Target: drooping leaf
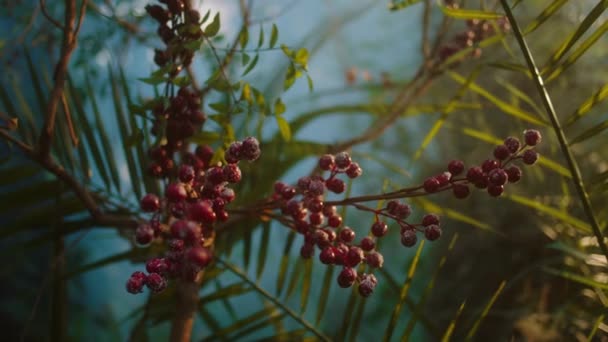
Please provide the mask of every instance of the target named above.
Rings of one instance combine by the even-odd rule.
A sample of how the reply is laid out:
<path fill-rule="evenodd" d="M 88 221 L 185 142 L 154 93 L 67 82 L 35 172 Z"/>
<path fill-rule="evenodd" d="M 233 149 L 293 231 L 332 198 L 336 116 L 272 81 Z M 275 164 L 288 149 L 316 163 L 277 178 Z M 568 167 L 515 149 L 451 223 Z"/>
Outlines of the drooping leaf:
<path fill-rule="evenodd" d="M 585 100 L 565 121 L 564 126 L 568 127 L 576 122 L 586 114 L 594 107 L 601 102 L 605 100 L 608 96 L 608 83 L 603 86 L 595 93 L 590 97 Z"/>
<path fill-rule="evenodd" d="M 209 38 L 213 37 L 214 36 L 219 32 L 220 26 L 220 14 L 218 11 L 214 17 L 212 22 L 204 29 L 204 35 Z"/>
<path fill-rule="evenodd" d="M 263 227 L 262 232 L 260 239 L 258 257 L 257 262 L 256 275 L 256 279 L 259 280 L 264 270 L 266 264 L 268 251 L 268 246 L 270 241 L 270 237 L 271 227 L 270 221 L 263 223 Z"/>
<path fill-rule="evenodd" d="M 503 18 L 504 14 L 481 10 L 477 10 L 456 8 L 451 7 L 443 5 L 442 1 L 437 0 L 437 4 L 443 13 L 447 16 L 458 19 L 470 19 L 489 20 Z"/>
<path fill-rule="evenodd" d="M 465 306 L 466 300 L 462 302 L 462 303 L 459 307 L 454 318 L 451 320 L 441 340 L 442 342 L 446 342 L 450 341 L 453 333 L 456 326 L 456 322 L 457 322 Z"/>
<path fill-rule="evenodd" d="M 278 40 L 278 29 L 276 25 L 277 24 L 273 24 L 272 28 L 270 41 L 269 44 L 269 48 L 273 49 Z"/>

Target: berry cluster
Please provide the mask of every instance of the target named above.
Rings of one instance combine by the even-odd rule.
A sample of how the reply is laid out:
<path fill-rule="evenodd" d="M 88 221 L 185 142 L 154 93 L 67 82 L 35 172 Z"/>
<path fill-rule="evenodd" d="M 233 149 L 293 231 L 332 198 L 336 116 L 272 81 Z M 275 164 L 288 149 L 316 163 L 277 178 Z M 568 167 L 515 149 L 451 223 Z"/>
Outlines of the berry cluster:
<path fill-rule="evenodd" d="M 185 67 L 190 65 L 194 55 L 194 50 L 188 47 L 191 43 L 200 40 L 203 36 L 203 32 L 200 26 L 200 13 L 194 9 L 187 9 L 183 0 L 160 0 L 167 8 L 160 5 L 147 5 L 146 10 L 150 16 L 156 20 L 159 24 L 157 31 L 158 36 L 162 39 L 166 46 L 164 50 L 156 49 L 154 59 L 155 63 L 161 67 L 168 66 L 168 72 L 171 77 L 175 77 Z"/>
<path fill-rule="evenodd" d="M 443 62 L 456 53 L 462 50 L 476 45 L 483 40 L 488 38 L 496 34 L 495 26 L 492 25 L 489 21 L 476 19 L 470 19 L 466 21 L 467 29 L 464 31 L 457 34 L 446 44 L 439 49 L 438 56 L 440 61 Z M 510 30 L 510 24 L 506 18 L 500 18 L 495 22 L 500 31 L 505 32 Z M 477 47 L 471 52 L 471 57 L 475 58 L 479 58 L 482 52 L 481 48 Z M 454 3 L 452 6 L 457 4 Z"/>
<path fill-rule="evenodd" d="M 134 272 L 127 282 L 127 290 L 131 293 L 140 293 L 145 285 L 154 292 L 159 292 L 166 288 L 168 278 L 179 278 L 189 281 L 194 281 L 201 270 L 213 260 L 211 247 L 215 223 L 227 221 L 228 214 L 224 207 L 235 199 L 235 192 L 229 185 L 240 182 L 242 176 L 238 163 L 242 160 L 253 161 L 260 157 L 260 147 L 257 139 L 251 137 L 231 144 L 226 153 L 226 164 L 209 165 L 214 151 L 209 146 L 199 146 L 194 153 L 184 153 L 177 175 L 177 179 L 166 186 L 163 200 L 153 194 L 146 194 L 141 201 L 142 211 L 153 214 L 150 221 L 142 224 L 136 229 L 135 238 L 137 243 L 144 246 L 156 240 L 167 244 L 166 256 L 149 260 L 146 265 L 147 275 L 141 272 Z"/>
<path fill-rule="evenodd" d="M 532 165 L 538 160 L 538 153 L 532 148 L 543 140 L 539 131 L 531 129 L 524 131 L 524 145 L 516 137 L 509 137 L 504 140 L 503 144 L 496 146 L 493 153 L 494 158 L 485 160 L 481 165 L 470 167 L 462 179 L 454 177 L 464 173 L 466 167 L 462 161 L 454 160 L 448 164 L 448 170 L 437 176 L 428 178 L 424 181 L 423 188 L 427 193 L 431 193 L 451 189 L 455 197 L 461 199 L 468 197 L 470 193 L 469 183 L 477 188 L 486 190 L 491 197 L 498 197 L 504 192 L 505 184 L 518 182 L 522 176 L 522 171 L 518 166 L 510 164 L 516 160 L 521 159 L 525 165 Z"/>

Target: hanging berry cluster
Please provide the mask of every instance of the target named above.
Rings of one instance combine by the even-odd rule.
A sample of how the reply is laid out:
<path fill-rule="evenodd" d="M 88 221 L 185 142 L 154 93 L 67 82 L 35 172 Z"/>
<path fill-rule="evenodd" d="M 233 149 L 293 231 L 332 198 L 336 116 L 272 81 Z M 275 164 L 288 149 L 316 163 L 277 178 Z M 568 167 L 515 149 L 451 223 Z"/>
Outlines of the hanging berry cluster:
<path fill-rule="evenodd" d="M 146 264 L 147 275 L 142 272 L 134 272 L 127 282 L 127 290 L 131 293 L 140 293 L 145 285 L 154 292 L 159 292 L 166 288 L 168 278 L 178 278 L 188 281 L 194 281 L 201 270 L 213 260 L 211 247 L 215 222 L 225 222 L 229 216 L 224 207 L 235 199 L 235 192 L 229 185 L 241 182 L 241 171 L 237 163 L 242 160 L 253 161 L 259 158 L 261 152 L 257 139 L 250 137 L 231 144 L 226 153 L 227 164 L 209 165 L 214 150 L 207 146 L 199 146 L 194 154 L 189 153 L 185 154 L 178 172 L 177 179 L 167 185 L 162 199 L 153 194 L 146 194 L 141 201 L 142 211 L 153 214 L 150 221 L 142 224 L 136 229 L 135 239 L 138 244 L 145 246 L 156 240 L 160 243 L 164 242 L 168 248 L 165 256 L 149 260 Z"/>
<path fill-rule="evenodd" d="M 338 194 L 343 193 L 345 189 L 345 182 L 337 176 L 343 174 L 350 178 L 357 178 L 363 173 L 359 164 L 353 162 L 347 152 L 321 156 L 318 165 L 321 170 L 329 173 L 326 177 L 319 175 L 301 177 L 293 187 L 282 182 L 276 182 L 272 199 L 278 206 L 285 217 L 283 222 L 304 237 L 304 243 L 300 250 L 300 255 L 306 259 L 313 257 L 316 248 L 320 249 L 319 258 L 320 262 L 327 265 L 338 265 L 343 267 L 337 278 L 340 287 L 347 288 L 358 282 L 358 293 L 365 297 L 370 296 L 378 282 L 374 275 L 365 273 L 359 274 L 357 268 L 366 263 L 371 269 L 383 267 L 384 257 L 377 249 L 377 240 L 387 235 L 389 226 L 385 220 L 394 221 L 400 228 L 400 241 L 403 246 L 411 247 L 417 244 L 419 232 L 427 241 L 434 241 L 440 238 L 442 231 L 439 215 L 431 213 L 425 214 L 420 222 L 414 224 L 408 220 L 412 213 L 412 209 L 408 204 L 400 202 L 397 198 L 426 195 L 451 189 L 456 198 L 466 198 L 470 194 L 469 183 L 480 189 L 486 189 L 493 198 L 501 195 L 506 184 L 518 182 L 522 175 L 521 168 L 511 164 L 520 158 L 527 165 L 533 165 L 538 158 L 537 152 L 532 148 L 542 141 L 540 133 L 535 130 L 525 130 L 523 146 L 517 138 L 509 137 L 494 150 L 494 159 L 485 160 L 481 166 L 471 167 L 464 178 L 454 178 L 465 171 L 464 162 L 455 160 L 448 164 L 448 170 L 436 176 L 426 179 L 422 185 L 379 195 L 348 198 L 341 201 L 324 201 L 326 190 Z M 367 234 L 357 241 L 355 229 L 343 225 L 343 220 L 337 211 L 336 205 L 351 205 L 357 209 L 373 213 L 375 218 Z M 360 203 L 377 199 L 390 199 L 383 208 L 374 209 Z"/>

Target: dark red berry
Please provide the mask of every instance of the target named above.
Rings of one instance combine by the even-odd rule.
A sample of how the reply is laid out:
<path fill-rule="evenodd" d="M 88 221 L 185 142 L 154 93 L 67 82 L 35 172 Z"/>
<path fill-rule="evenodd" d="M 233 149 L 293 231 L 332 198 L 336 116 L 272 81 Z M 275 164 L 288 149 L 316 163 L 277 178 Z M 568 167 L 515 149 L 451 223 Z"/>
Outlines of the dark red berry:
<path fill-rule="evenodd" d="M 166 279 L 161 276 L 160 274 L 156 273 L 149 273 L 146 279 L 146 286 L 155 293 L 161 292 L 162 291 L 167 287 L 167 283 Z"/>
<path fill-rule="evenodd" d="M 348 267 L 344 267 L 340 273 L 338 277 L 338 282 L 339 286 L 343 288 L 347 288 L 351 286 L 355 281 L 357 277 L 357 273 L 355 269 Z"/>
<path fill-rule="evenodd" d="M 184 183 L 188 183 L 192 181 L 194 179 L 195 175 L 195 171 L 193 167 L 189 165 L 182 165 L 179 170 L 179 177 L 180 181 Z"/>
<path fill-rule="evenodd" d="M 529 146 L 535 146 L 542 141 L 542 137 L 540 132 L 537 130 L 531 129 L 529 129 L 524 131 L 524 137 L 525 143 Z"/>
<path fill-rule="evenodd" d="M 261 156 L 261 152 L 258 140 L 254 137 L 248 137 L 242 141 L 241 149 L 241 153 L 244 159 L 246 159 L 251 162 L 256 160 Z"/>
<path fill-rule="evenodd" d="M 497 160 L 489 159 L 483 162 L 481 167 L 483 171 L 483 172 L 487 173 L 494 169 L 498 168 L 499 167 L 499 163 Z"/>
<path fill-rule="evenodd" d="M 459 199 L 463 199 L 468 197 L 470 193 L 470 190 L 468 186 L 464 184 L 453 184 L 452 188 L 454 196 Z"/>
<path fill-rule="evenodd" d="M 308 202 L 307 207 L 311 212 L 316 213 L 321 213 L 323 210 L 323 201 L 322 201 L 319 199 L 313 199 Z"/>
<path fill-rule="evenodd" d="M 441 174 L 436 176 L 435 178 L 435 180 L 436 178 L 440 185 L 440 187 L 442 187 L 448 184 L 452 177 L 452 174 L 449 172 L 444 172 Z"/>
<path fill-rule="evenodd" d="M 324 264 L 333 264 L 335 261 L 336 255 L 334 249 L 334 247 L 329 246 L 324 248 L 321 252 L 319 256 L 320 261 Z"/>
<path fill-rule="evenodd" d="M 351 246 L 344 260 L 344 265 L 347 266 L 351 267 L 355 267 L 364 260 L 364 253 L 362 249 L 356 246 Z"/>
<path fill-rule="evenodd" d="M 222 199 L 224 199 L 226 203 L 228 203 L 232 202 L 235 198 L 236 195 L 233 189 L 227 187 L 222 189 L 219 195 L 220 195 Z"/>
<path fill-rule="evenodd" d="M 215 167 L 209 168 L 206 172 L 206 176 L 208 181 L 213 184 L 219 184 L 225 181 L 226 181 L 225 175 L 222 167 L 217 166 Z"/>
<path fill-rule="evenodd" d="M 191 219 L 195 221 L 207 223 L 213 223 L 216 219 L 216 215 L 213 209 L 213 203 L 209 200 L 199 200 L 190 206 L 189 214 Z"/>
<path fill-rule="evenodd" d="M 339 231 L 339 237 L 340 241 L 347 243 L 348 243 L 352 242 L 355 238 L 356 234 L 355 234 L 354 230 L 351 229 L 347 227 L 346 227 Z"/>
<path fill-rule="evenodd" d="M 187 193 L 185 188 L 183 184 L 179 183 L 172 183 L 167 186 L 165 193 L 165 195 L 170 202 L 179 202 L 185 200 L 187 196 Z"/>
<path fill-rule="evenodd" d="M 345 182 L 340 179 L 336 178 L 332 178 L 327 180 L 325 184 L 329 190 L 337 194 L 344 192 L 345 188 Z"/>
<path fill-rule="evenodd" d="M 400 204 L 397 200 L 389 200 L 386 207 L 388 213 L 392 215 L 395 215 L 396 211 Z"/>
<path fill-rule="evenodd" d="M 187 255 L 188 261 L 200 268 L 204 268 L 211 263 L 213 256 L 211 250 L 205 247 L 193 247 L 188 251 Z"/>
<path fill-rule="evenodd" d="M 362 175 L 362 170 L 358 163 L 352 162 L 348 167 L 345 172 L 346 172 L 347 176 L 352 179 L 356 178 Z"/>
<path fill-rule="evenodd" d="M 318 245 L 320 248 L 324 248 L 328 246 L 329 246 L 330 243 L 328 234 L 324 231 L 319 229 L 313 233 L 313 239 L 314 243 Z"/>
<path fill-rule="evenodd" d="M 372 234 L 377 237 L 383 237 L 388 231 L 388 226 L 385 222 L 381 221 L 377 221 L 372 225 L 371 230 Z"/>
<path fill-rule="evenodd" d="M 415 245 L 417 241 L 417 236 L 415 231 L 411 229 L 406 229 L 408 230 L 403 231 L 401 235 L 401 243 L 406 247 L 411 247 Z"/>
<path fill-rule="evenodd" d="M 223 173 L 224 179 L 230 183 L 236 183 L 240 182 L 242 176 L 240 168 L 235 164 L 228 164 L 223 167 Z"/>
<path fill-rule="evenodd" d="M 164 24 L 169 20 L 169 14 L 165 9 L 158 5 L 146 5 L 145 9 L 151 17 L 158 21 L 159 23 Z"/>
<path fill-rule="evenodd" d="M 322 196 L 325 191 L 325 185 L 323 181 L 319 180 L 311 180 L 308 186 L 308 191 L 309 195 L 314 196 Z"/>
<path fill-rule="evenodd" d="M 430 241 L 434 241 L 438 239 L 441 236 L 442 232 L 441 227 L 435 224 L 434 225 L 430 225 L 426 227 L 425 226 L 424 232 L 425 238 Z"/>
<path fill-rule="evenodd" d="M 513 137 L 507 137 L 504 141 L 504 145 L 506 146 L 510 153 L 514 154 L 515 153 L 519 150 L 520 146 L 520 142 L 517 138 Z"/>
<path fill-rule="evenodd" d="M 302 177 L 300 177 L 297 182 L 297 187 L 301 192 L 305 192 L 309 190 L 308 189 L 309 185 L 312 180 L 310 177 L 306 176 Z"/>
<path fill-rule="evenodd" d="M 510 155 L 511 153 L 508 147 L 504 145 L 499 145 L 494 149 L 494 153 L 493 154 L 495 158 L 499 160 L 503 160 L 507 159 Z"/>
<path fill-rule="evenodd" d="M 279 181 L 276 181 L 274 185 L 274 192 L 277 194 L 281 194 L 284 188 L 287 187 L 287 184 L 283 182 Z"/>
<path fill-rule="evenodd" d="M 497 185 L 490 184 L 487 188 L 487 192 L 493 197 L 499 197 L 504 191 L 504 186 L 502 185 Z"/>
<path fill-rule="evenodd" d="M 411 209 L 411 205 L 398 203 L 394 210 L 393 215 L 400 219 L 404 219 L 408 218 L 411 214 L 412 210 Z"/>
<path fill-rule="evenodd" d="M 224 156 L 225 160 L 229 163 L 236 163 L 240 160 L 242 159 L 242 155 L 241 151 L 242 147 L 242 143 L 238 141 L 236 141 L 231 144 L 226 151 Z"/>
<path fill-rule="evenodd" d="M 326 171 L 331 170 L 335 165 L 335 163 L 334 156 L 330 154 L 326 154 L 326 155 L 321 156 L 319 160 L 319 168 Z"/>
<path fill-rule="evenodd" d="M 358 289 L 359 294 L 363 297 L 369 297 L 373 292 L 377 284 L 377 280 L 373 274 L 368 274 L 370 275 L 364 275 L 361 280 L 359 284 Z"/>
<path fill-rule="evenodd" d="M 368 252 L 374 249 L 375 247 L 375 242 L 372 237 L 367 236 L 363 238 L 360 243 L 361 249 Z"/>
<path fill-rule="evenodd" d="M 518 167 L 514 165 L 505 170 L 508 176 L 508 182 L 512 183 L 516 183 L 517 182 L 521 179 L 522 175 L 522 170 Z"/>
<path fill-rule="evenodd" d="M 196 156 L 202 160 L 206 165 L 210 162 L 213 156 L 214 153 L 213 148 L 207 145 L 198 145 L 195 151 Z"/>
<path fill-rule="evenodd" d="M 196 225 L 194 222 L 185 220 L 178 220 L 174 222 L 173 222 L 170 227 L 170 232 L 172 236 L 176 239 L 180 239 L 182 240 L 186 238 L 189 234 L 190 229 L 191 230 L 190 226 L 192 225 Z"/>
<path fill-rule="evenodd" d="M 150 225 L 146 224 L 140 224 L 137 228 L 135 234 L 135 241 L 140 245 L 145 246 L 151 243 L 151 242 L 154 238 L 155 233 L 153 229 Z"/>
<path fill-rule="evenodd" d="M 328 225 L 331 227 L 335 228 L 339 227 L 342 223 L 342 217 L 338 215 L 333 215 L 328 217 Z"/>
<path fill-rule="evenodd" d="M 168 266 L 165 259 L 163 258 L 154 258 L 149 260 L 148 260 L 146 264 L 146 268 L 147 272 L 152 273 L 156 273 L 163 274 L 167 272 L 168 268 Z"/>
<path fill-rule="evenodd" d="M 383 255 L 376 251 L 371 251 L 373 252 L 368 253 L 366 257 L 366 262 L 370 267 L 375 268 L 381 268 L 383 265 L 384 260 Z"/>
<path fill-rule="evenodd" d="M 461 174 L 464 170 L 464 164 L 462 161 L 458 160 L 452 160 L 448 165 L 448 171 L 453 175 L 457 175 Z"/>
<path fill-rule="evenodd" d="M 536 151 L 532 150 L 527 150 L 523 153 L 522 158 L 523 162 L 528 165 L 533 165 L 538 159 L 538 154 Z"/>
<path fill-rule="evenodd" d="M 472 183 L 476 183 L 477 182 L 484 177 L 484 172 L 481 167 L 471 167 L 468 171 L 466 176 L 468 181 Z"/>
<path fill-rule="evenodd" d="M 142 198 L 141 203 L 141 207 L 144 212 L 155 212 L 159 210 L 160 208 L 160 202 L 159 197 L 153 194 L 147 194 Z"/>
<path fill-rule="evenodd" d="M 340 152 L 335 155 L 335 162 L 337 167 L 341 169 L 345 169 L 352 163 L 350 155 L 346 152 Z"/>
<path fill-rule="evenodd" d="M 426 227 L 427 226 L 434 225 L 438 225 L 440 221 L 439 216 L 435 214 L 425 214 L 423 218 L 421 224 Z"/>
<path fill-rule="evenodd" d="M 502 169 L 495 169 L 491 171 L 490 171 L 488 175 L 489 182 L 493 185 L 500 186 L 506 184 L 508 177 L 507 173 Z"/>
<path fill-rule="evenodd" d="M 168 241 L 168 246 L 171 251 L 175 251 L 178 252 L 183 251 L 184 247 L 184 241 L 180 239 L 172 239 Z"/>
<path fill-rule="evenodd" d="M 322 213 L 318 212 L 314 213 L 310 213 L 309 216 L 309 221 L 312 226 L 318 226 L 322 224 L 324 220 L 324 216 Z"/>
<path fill-rule="evenodd" d="M 300 254 L 302 258 L 307 259 L 311 258 L 314 254 L 314 245 L 312 244 L 306 243 L 301 247 L 300 252 Z"/>
<path fill-rule="evenodd" d="M 440 186 L 440 182 L 437 178 L 433 177 L 432 177 L 425 180 L 423 186 L 424 190 L 428 193 L 433 193 L 439 190 Z"/>
<path fill-rule="evenodd" d="M 142 272 L 137 271 L 133 273 L 129 279 L 128 279 L 126 284 L 126 288 L 129 293 L 134 294 L 141 293 L 146 282 L 147 276 Z"/>

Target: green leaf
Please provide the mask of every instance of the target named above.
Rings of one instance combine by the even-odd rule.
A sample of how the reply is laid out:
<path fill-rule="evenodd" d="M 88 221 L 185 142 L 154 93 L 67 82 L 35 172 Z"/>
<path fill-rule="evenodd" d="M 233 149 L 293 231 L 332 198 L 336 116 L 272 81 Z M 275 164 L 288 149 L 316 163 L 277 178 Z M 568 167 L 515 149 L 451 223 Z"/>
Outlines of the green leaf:
<path fill-rule="evenodd" d="M 305 314 L 307 306 L 309 302 L 309 298 L 311 285 L 312 281 L 312 268 L 313 264 L 311 259 L 306 259 L 308 260 L 302 261 L 304 264 L 303 284 L 301 288 L 300 307 L 300 314 Z"/>
<path fill-rule="evenodd" d="M 260 239 L 256 271 L 256 279 L 259 281 L 263 273 L 266 264 L 268 251 L 268 245 L 270 241 L 270 237 L 271 227 L 270 221 L 263 223 L 262 233 Z"/>
<path fill-rule="evenodd" d="M 281 116 L 275 116 L 278 125 L 282 138 L 286 141 L 290 141 L 291 139 L 291 131 L 289 125 L 289 124 L 285 118 Z"/>
<path fill-rule="evenodd" d="M 406 0 L 398 1 L 392 0 L 390 4 L 388 5 L 388 9 L 391 11 L 395 11 L 400 10 L 420 2 L 423 0 Z"/>
<path fill-rule="evenodd" d="M 575 112 L 570 115 L 563 125 L 567 126 L 565 127 L 570 126 L 576 122 L 591 110 L 594 106 L 598 104 L 604 100 L 608 97 L 608 83 L 603 86 L 595 93 L 587 99 L 577 108 Z"/>
<path fill-rule="evenodd" d="M 304 67 L 305 68 L 308 62 L 309 54 L 307 49 L 305 48 L 300 48 L 296 53 L 294 58 L 294 62 Z"/>
<path fill-rule="evenodd" d="M 329 264 L 326 268 L 322 284 L 321 285 L 321 294 L 318 301 L 315 323 L 317 325 L 319 325 L 322 319 L 325 312 L 326 307 L 329 301 L 329 295 L 332 287 L 335 282 L 333 274 L 334 274 L 334 266 Z"/>
<path fill-rule="evenodd" d="M 455 8 L 449 7 L 443 5 L 441 0 L 437 0 L 437 4 L 445 15 L 453 18 L 460 19 L 474 19 L 487 20 L 503 18 L 504 14 L 497 13 L 486 11 L 478 10 L 474 10 Z"/>
<path fill-rule="evenodd" d="M 212 22 L 204 29 L 204 33 L 206 37 L 210 38 L 214 36 L 219 32 L 220 26 L 220 14 L 218 11 L 214 17 Z"/>
<path fill-rule="evenodd" d="M 508 194 L 503 196 L 516 203 L 529 207 L 549 216 L 553 218 L 569 224 L 580 231 L 586 233 L 591 233 L 591 229 L 589 225 L 585 222 L 579 219 L 569 215 L 568 213 L 548 206 L 543 204 L 536 200 L 531 199 L 521 196 L 513 194 Z"/>
<path fill-rule="evenodd" d="M 248 29 L 246 25 L 244 25 L 239 34 L 239 42 L 242 49 L 244 49 L 246 46 L 248 42 L 249 38 Z"/>
<path fill-rule="evenodd" d="M 423 208 L 429 212 L 433 212 L 444 215 L 454 220 L 462 222 L 470 225 L 474 227 L 494 233 L 500 235 L 505 235 L 499 231 L 495 229 L 490 225 L 477 220 L 469 216 L 454 210 L 439 205 L 433 202 L 422 197 L 418 197 L 415 201 L 420 203 L 423 207 Z"/>
<path fill-rule="evenodd" d="M 570 147 L 571 146 L 589 139 L 601 133 L 607 129 L 608 129 L 608 120 L 604 120 L 604 121 L 590 128 L 574 138 L 569 142 Z"/>
<path fill-rule="evenodd" d="M 286 107 L 284 103 L 282 101 L 280 97 L 275 101 L 274 112 L 275 110 L 275 115 L 281 115 L 286 111 Z"/>
<path fill-rule="evenodd" d="M 249 54 L 245 53 L 243 53 L 242 56 L 242 65 L 243 67 L 248 64 L 249 60 L 250 62 L 250 58 Z"/>
<path fill-rule="evenodd" d="M 218 300 L 239 296 L 246 293 L 251 292 L 253 289 L 244 282 L 238 282 L 230 285 L 223 286 L 212 293 L 206 296 L 202 296 L 199 300 L 199 306 L 203 306 L 211 302 Z"/>
<path fill-rule="evenodd" d="M 466 300 L 462 302 L 462 303 L 458 309 L 455 316 L 450 322 L 441 340 L 443 342 L 449 342 L 451 339 L 454 330 L 456 326 L 456 323 L 462 312 L 465 306 Z"/>
<path fill-rule="evenodd" d="M 391 315 L 389 322 L 385 331 L 383 341 L 390 341 L 396 327 L 397 323 L 403 304 L 406 300 L 411 284 L 414 275 L 424 246 L 425 244 L 425 240 L 421 240 L 418 247 L 415 255 L 410 264 L 406 278 L 400 292 L 399 299 L 394 308 Z"/>
<path fill-rule="evenodd" d="M 296 235 L 294 231 L 290 231 L 290 232 L 286 240 L 282 255 L 278 273 L 276 287 L 277 291 L 277 295 L 281 295 L 284 288 L 284 284 L 288 266 L 289 264 L 289 254 L 292 248 L 293 243 L 295 239 Z"/>
<path fill-rule="evenodd" d="M 246 75 L 255 67 L 257 63 L 259 58 L 259 54 L 256 54 L 252 61 L 251 62 L 244 71 L 242 75 L 240 76 L 244 76 Z"/>
<path fill-rule="evenodd" d="M 203 24 L 207 21 L 210 15 L 211 10 L 209 9 L 205 14 L 202 19 L 200 24 L 202 25 Z"/>
<path fill-rule="evenodd" d="M 269 44 L 269 48 L 273 49 L 276 44 L 278 39 L 278 35 L 279 33 L 276 24 L 273 24 L 272 28 L 270 41 Z"/>
<path fill-rule="evenodd" d="M 157 85 L 165 83 L 167 80 L 168 82 L 168 78 L 164 76 L 150 76 L 152 77 L 142 78 L 138 78 L 138 80 L 150 85 Z"/>
<path fill-rule="evenodd" d="M 523 34 L 526 35 L 532 32 L 538 28 L 543 23 L 559 10 L 562 6 L 566 4 L 569 0 L 555 0 L 541 12 L 524 30 Z"/>
<path fill-rule="evenodd" d="M 259 49 L 264 43 L 264 34 L 263 27 L 264 26 L 260 25 L 260 30 L 259 35 L 257 48 Z"/>
<path fill-rule="evenodd" d="M 484 308 L 479 317 L 474 323 L 474 324 L 467 334 L 466 339 L 471 340 L 476 334 L 479 327 L 481 323 L 488 314 L 491 308 L 506 285 L 506 281 L 502 281 L 498 288 L 494 293 L 492 297 Z"/>
<path fill-rule="evenodd" d="M 294 84 L 296 79 L 298 76 L 298 72 L 295 67 L 294 63 L 290 63 L 289 68 L 288 66 L 287 72 L 285 77 L 283 89 L 287 90 Z"/>
<path fill-rule="evenodd" d="M 307 76 L 308 87 L 310 92 L 313 92 L 314 88 L 313 81 L 311 77 L 307 73 L 306 78 Z"/>
<path fill-rule="evenodd" d="M 544 272 L 558 276 L 581 284 L 587 286 L 605 291 L 608 290 L 608 284 L 604 282 L 599 282 L 595 280 L 579 275 L 566 271 L 550 268 L 543 268 Z"/>

